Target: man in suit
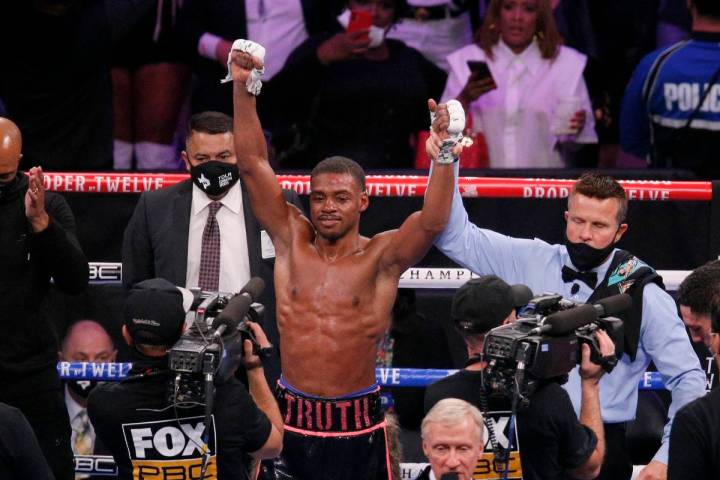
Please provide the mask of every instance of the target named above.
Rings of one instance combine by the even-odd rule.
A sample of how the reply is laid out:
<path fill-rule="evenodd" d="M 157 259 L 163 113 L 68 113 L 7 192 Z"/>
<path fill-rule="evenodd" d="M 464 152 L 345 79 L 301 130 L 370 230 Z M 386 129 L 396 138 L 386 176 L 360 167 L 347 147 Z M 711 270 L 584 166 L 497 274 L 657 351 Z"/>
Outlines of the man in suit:
<path fill-rule="evenodd" d="M 69 327 L 58 353 L 59 361 L 80 362 L 108 363 L 116 361 L 117 352 L 109 335 L 102 325 L 92 320 L 78 320 Z M 94 380 L 69 380 L 65 382 L 64 396 L 72 430 L 71 439 L 71 446 L 75 455 L 105 455 L 110 454 L 97 438 L 87 413 L 87 400 L 90 393 L 99 383 Z M 76 480 L 89 478 L 93 479 L 101 477 L 84 474 L 76 474 Z"/>
<path fill-rule="evenodd" d="M 127 288 L 145 279 L 158 277 L 163 278 L 178 286 L 190 288 L 199 287 L 204 291 L 238 292 L 254 275 L 263 278 L 267 286 L 258 301 L 266 307 L 263 328 L 274 345 L 278 345 L 278 334 L 275 322 L 275 304 L 273 278 L 274 249 L 269 237 L 255 216 L 246 190 L 239 180 L 231 117 L 218 112 L 202 112 L 191 117 L 186 138 L 186 150 L 182 152 L 182 157 L 192 178 L 165 189 L 143 193 L 125 230 L 122 250 L 123 282 Z M 280 375 L 277 365 L 266 365 L 266 372 L 270 381 Z M 284 191 L 285 199 L 300 207 L 299 199 L 294 192 Z"/>

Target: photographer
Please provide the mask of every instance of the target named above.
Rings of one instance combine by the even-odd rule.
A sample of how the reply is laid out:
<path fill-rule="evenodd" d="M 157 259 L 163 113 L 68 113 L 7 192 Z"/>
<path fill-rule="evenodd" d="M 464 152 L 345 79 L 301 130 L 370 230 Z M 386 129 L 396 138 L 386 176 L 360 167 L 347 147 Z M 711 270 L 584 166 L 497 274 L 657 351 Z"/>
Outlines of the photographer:
<path fill-rule="evenodd" d="M 496 274 L 507 282 L 524 284 L 536 292 L 554 292 L 577 303 L 592 302 L 620 293 L 627 293 L 633 297 L 633 307 L 623 315 L 624 339 L 616 345 L 618 363 L 611 374 L 603 376 L 600 401 L 608 451 L 600 476 L 604 480 L 625 480 L 631 477 L 633 467 L 625 437 L 626 423 L 635 418 L 638 394 L 637 384 L 652 361 L 673 395 L 661 446 L 651 462 L 641 472 L 638 480 L 666 479 L 667 473 L 667 458 L 671 423 L 676 410 L 705 393 L 705 378 L 682 323 L 678 317 L 675 302 L 663 289 L 662 280 L 653 269 L 629 252 L 615 248 L 629 226 L 625 223 L 628 201 L 624 188 L 610 176 L 585 173 L 573 186 L 568 199 L 564 245 L 553 245 L 539 239 L 518 239 L 478 227 L 470 222 L 457 187 L 447 228 L 436 240 L 436 246 L 452 260 L 477 274 Z M 577 369 L 572 372 L 565 387 L 577 412 L 581 402 L 581 383 Z"/>
<path fill-rule="evenodd" d="M 576 416 L 568 395 L 559 384 L 560 379 L 541 382 L 530 398 L 529 406 L 517 411 L 517 438 L 510 438 L 514 445 L 510 460 L 510 468 L 517 468 L 518 455 L 524 479 L 562 480 L 566 478 L 594 479 L 600 471 L 605 451 L 605 443 L 599 401 L 599 382 L 603 369 L 590 361 L 590 348 L 583 344 L 580 371 L 582 382 L 582 395 L 580 419 Z M 483 370 L 488 366 L 482 355 L 486 333 L 498 326 L 515 321 L 515 308 L 525 304 L 530 299 L 522 293 L 526 288 L 519 285 L 511 287 L 498 277 L 491 275 L 469 281 L 459 288 L 453 299 L 451 315 L 467 346 L 469 359 L 465 369 L 427 387 L 425 398 L 425 412 L 429 411 L 442 398 L 460 398 L 478 406 L 491 420 L 512 409 L 509 399 L 492 396 L 483 386 Z M 597 337 L 602 355 L 607 356 L 614 354 L 613 342 L 604 331 L 598 330 Z M 506 423 L 495 420 L 496 428 Z M 499 438 L 505 435 L 501 432 L 495 432 Z M 485 395 L 486 401 L 481 400 L 481 395 Z"/>
<path fill-rule="evenodd" d="M 133 349 L 133 367 L 127 379 L 119 383 L 106 383 L 93 390 L 88 402 L 88 412 L 98 437 L 111 451 L 118 466 L 120 479 L 145 478 L 199 478 L 201 469 L 206 465 L 205 479 L 250 479 L 248 454 L 255 459 L 275 457 L 280 452 L 282 443 L 282 419 L 265 379 L 260 359 L 252 353 L 252 344 L 245 339 L 243 362 L 249 382 L 249 393 L 235 377 L 215 387 L 213 423 L 209 428 L 204 421 L 204 404 L 195 402 L 174 402 L 173 389 L 177 395 L 177 384 L 173 385 L 174 374 L 168 367 L 168 351 L 181 336 L 187 311 L 192 303 L 191 293 L 186 294 L 164 279 L 150 279 L 137 284 L 128 297 L 124 310 L 123 337 Z M 269 348 L 269 342 L 258 325 L 248 322 L 261 348 Z M 206 438 L 205 428 L 210 429 Z"/>

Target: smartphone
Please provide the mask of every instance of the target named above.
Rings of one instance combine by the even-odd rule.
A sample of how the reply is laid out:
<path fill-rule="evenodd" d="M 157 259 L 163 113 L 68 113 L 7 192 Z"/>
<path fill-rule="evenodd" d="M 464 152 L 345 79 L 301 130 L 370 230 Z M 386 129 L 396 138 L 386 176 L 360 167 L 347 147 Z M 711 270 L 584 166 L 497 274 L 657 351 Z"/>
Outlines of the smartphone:
<path fill-rule="evenodd" d="M 492 74 L 486 62 L 482 61 L 472 60 L 468 60 L 467 63 L 469 70 L 470 68 L 471 76 L 471 80 L 480 80 L 488 78 L 493 79 Z"/>
<path fill-rule="evenodd" d="M 373 23 L 373 16 L 370 11 L 361 9 L 351 9 L 350 14 L 350 18 L 347 29 L 347 33 L 352 33 L 362 31 L 368 32 Z M 361 39 L 367 40 L 369 36 L 365 35 Z"/>

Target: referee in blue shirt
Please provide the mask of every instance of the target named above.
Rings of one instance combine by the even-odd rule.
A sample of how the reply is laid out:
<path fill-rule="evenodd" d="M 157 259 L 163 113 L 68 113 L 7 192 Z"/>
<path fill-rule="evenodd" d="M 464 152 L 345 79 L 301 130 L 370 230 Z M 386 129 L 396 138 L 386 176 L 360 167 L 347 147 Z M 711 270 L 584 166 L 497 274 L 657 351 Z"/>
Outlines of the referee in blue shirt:
<path fill-rule="evenodd" d="M 628 202 L 624 190 L 612 177 L 585 174 L 575 183 L 569 197 L 566 218 L 566 239 L 563 245 L 551 245 L 539 239 L 518 239 L 478 227 L 470 222 L 456 186 L 448 227 L 436 240 L 436 246 L 454 261 L 479 275 L 494 274 L 511 284 L 525 284 L 534 292 L 554 292 L 576 302 L 593 302 L 616 293 L 629 293 L 633 298 L 633 307 L 624 316 L 624 341 L 615 347 L 619 361 L 612 373 L 604 375 L 600 382 L 600 399 L 607 446 L 605 461 L 599 478 L 611 480 L 629 479 L 633 471 L 625 441 L 625 424 L 635 418 L 638 397 L 637 384 L 652 360 L 673 394 L 669 414 L 670 420 L 665 428 L 661 447 L 639 476 L 640 480 L 665 479 L 667 475 L 668 445 L 672 418 L 679 408 L 705 393 L 705 378 L 672 298 L 663 289 L 661 279 L 653 269 L 631 254 L 614 247 L 629 227 L 624 222 Z M 577 412 L 580 405 L 580 379 L 576 368 L 571 373 L 566 388 Z"/>

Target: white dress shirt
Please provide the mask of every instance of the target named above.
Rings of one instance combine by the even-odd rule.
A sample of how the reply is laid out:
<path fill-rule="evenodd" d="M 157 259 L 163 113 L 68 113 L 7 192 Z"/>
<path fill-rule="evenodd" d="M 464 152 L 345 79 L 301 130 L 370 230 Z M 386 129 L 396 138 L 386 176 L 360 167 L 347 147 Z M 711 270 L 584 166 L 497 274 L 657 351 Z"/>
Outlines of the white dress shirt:
<path fill-rule="evenodd" d="M 309 37 L 305 24 L 301 0 L 245 0 L 248 39 L 256 42 L 266 47 L 267 51 L 265 58 L 265 72 L 262 80 L 268 80 L 280 71 L 291 52 Z"/>
<path fill-rule="evenodd" d="M 448 56 L 450 72 L 442 98 L 443 102 L 456 98 L 466 84 L 470 75 L 467 60 L 479 60 L 487 62 L 498 88 L 479 97 L 470 105 L 474 131 L 483 133 L 488 146 L 490 166 L 494 168 L 558 168 L 564 166 L 556 146 L 559 141 L 571 141 L 577 143 L 597 143 L 593 112 L 583 75 L 586 59 L 584 55 L 568 47 L 562 47 L 554 60 L 543 59 L 537 43 L 533 41 L 522 53 L 516 54 L 501 40 L 493 48 L 494 60 L 488 59 L 483 51 L 475 44 L 467 45 Z M 550 129 L 553 119 L 554 108 L 564 97 L 579 97 L 582 109 L 586 111 L 586 122 L 583 130 L 576 135 L 564 137 L 555 136 Z"/>
<path fill-rule="evenodd" d="M 82 427 L 78 424 L 82 421 L 79 416 L 86 408 L 78 404 L 71 396 L 67 386 L 64 386 L 64 397 L 70 421 L 71 429 L 71 437 L 70 446 L 75 446 L 76 434 Z M 88 434 L 94 449 L 96 435 L 91 422 Z"/>
<path fill-rule="evenodd" d="M 219 292 L 237 292 L 250 280 L 250 267 L 240 182 L 237 182 L 220 201 L 223 205 L 217 212 L 216 217 L 220 232 L 220 263 Z M 213 201 L 193 183 L 192 200 L 188 236 L 188 255 L 186 277 L 186 288 L 198 287 L 202 242 L 202 236 L 207 220 L 209 210 L 208 205 Z"/>
<path fill-rule="evenodd" d="M 445 71 L 450 71 L 447 59 L 449 54 L 472 41 L 472 27 L 469 13 L 465 12 L 456 17 L 449 16 L 443 19 L 439 19 L 420 21 L 410 18 L 404 18 L 394 24 L 387 33 L 387 37 L 399 40 L 423 54 L 426 58 Z M 447 5 L 449 0 L 410 0 L 409 5 L 416 7 L 429 7 Z"/>
<path fill-rule="evenodd" d="M 301 0 L 245 0 L 247 38 L 264 46 L 267 51 L 264 61 L 265 70 L 263 76 L 264 81 L 269 80 L 281 70 L 291 52 L 309 37 L 305 23 Z M 231 42 L 236 39 L 225 39 L 208 31 L 201 35 L 198 44 L 198 51 L 200 55 L 215 61 L 217 44 L 224 40 Z"/>

